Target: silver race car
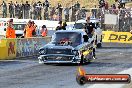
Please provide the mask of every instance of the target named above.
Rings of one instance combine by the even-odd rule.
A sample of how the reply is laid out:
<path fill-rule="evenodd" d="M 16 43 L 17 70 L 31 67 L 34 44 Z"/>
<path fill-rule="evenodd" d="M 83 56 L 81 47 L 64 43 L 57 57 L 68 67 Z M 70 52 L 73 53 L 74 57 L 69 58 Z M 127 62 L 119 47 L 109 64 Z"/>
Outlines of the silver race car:
<path fill-rule="evenodd" d="M 60 31 L 56 31 L 54 35 L 53 34 L 51 42 L 44 46 L 45 47 L 40 48 L 39 52 L 40 56 L 38 57 L 39 61 L 39 63 L 79 63 L 81 64 L 90 62 L 93 58 L 93 44 L 89 42 L 88 41 L 88 37 L 85 33 L 84 31 L 78 30 L 58 30 Z"/>

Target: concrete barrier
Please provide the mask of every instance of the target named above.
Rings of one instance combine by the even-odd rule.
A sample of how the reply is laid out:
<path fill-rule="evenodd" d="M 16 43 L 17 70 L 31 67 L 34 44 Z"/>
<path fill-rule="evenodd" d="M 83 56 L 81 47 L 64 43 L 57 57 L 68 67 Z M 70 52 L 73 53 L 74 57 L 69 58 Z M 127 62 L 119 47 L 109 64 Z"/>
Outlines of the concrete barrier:
<path fill-rule="evenodd" d="M 51 37 L 47 37 L 49 36 L 45 37 L 41 37 L 37 38 L 39 37 L 35 38 L 37 37 L 33 38 L 27 38 L 11 39 L 1 39 L 0 42 L 0 60 L 13 59 L 21 57 L 24 57 L 36 55 L 38 54 L 39 48 L 43 47 L 43 46 L 51 41 Z"/>
<path fill-rule="evenodd" d="M 16 56 L 16 39 L 1 39 L 0 44 L 0 60 L 10 59 L 14 59 Z"/>
<path fill-rule="evenodd" d="M 17 51 L 16 57 L 24 57 L 31 56 L 39 54 L 38 52 L 39 48 L 40 48 L 46 44 L 51 41 L 51 37 L 46 37 L 42 38 L 44 37 L 41 37 L 37 38 L 28 38 L 20 39 L 22 38 L 18 39 L 17 40 L 17 48 L 16 53 Z"/>

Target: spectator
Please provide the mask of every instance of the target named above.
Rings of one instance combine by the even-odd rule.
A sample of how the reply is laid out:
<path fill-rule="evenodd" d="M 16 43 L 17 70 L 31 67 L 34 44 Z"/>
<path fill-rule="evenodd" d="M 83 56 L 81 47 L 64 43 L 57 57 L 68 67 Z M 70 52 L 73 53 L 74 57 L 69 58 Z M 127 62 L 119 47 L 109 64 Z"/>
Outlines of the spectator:
<path fill-rule="evenodd" d="M 65 20 L 67 23 L 69 20 L 69 10 L 70 10 L 67 6 L 64 10 Z"/>
<path fill-rule="evenodd" d="M 53 17 L 55 13 L 55 7 L 51 7 L 50 14 L 50 20 L 54 20 L 54 17 Z"/>
<path fill-rule="evenodd" d="M 80 2 L 79 4 L 78 0 L 74 6 L 76 10 L 76 11 L 80 9 Z"/>
<path fill-rule="evenodd" d="M 62 19 L 62 11 L 63 9 L 61 4 L 59 2 L 56 9 L 58 9 L 58 11 L 59 21 L 63 20 Z"/>
<path fill-rule="evenodd" d="M 119 3 L 121 8 L 125 8 L 125 5 L 126 1 L 124 0 L 119 0 Z"/>
<path fill-rule="evenodd" d="M 26 3 L 24 7 L 25 7 L 24 10 L 24 17 L 25 19 L 29 19 L 29 15 L 30 5 L 27 0 Z"/>
<path fill-rule="evenodd" d="M 43 2 L 44 14 L 44 18 L 46 21 L 49 17 L 48 8 L 49 10 L 49 4 L 48 0 L 45 0 L 44 4 Z"/>
<path fill-rule="evenodd" d="M 38 13 L 37 16 L 38 20 L 41 20 L 42 18 L 41 13 L 42 9 L 42 5 L 40 1 L 37 3 L 37 9 Z"/>
<path fill-rule="evenodd" d="M 7 16 L 7 6 L 4 0 L 3 2 L 0 6 L 2 6 L 2 10 L 3 18 L 6 18 Z"/>
<path fill-rule="evenodd" d="M 22 4 L 19 4 L 20 11 L 18 12 L 20 12 L 18 16 L 19 19 L 22 19 L 24 14 L 24 4 L 20 3 Z"/>
<path fill-rule="evenodd" d="M 116 9 L 116 5 L 114 3 L 113 5 L 113 9 Z"/>
<path fill-rule="evenodd" d="M 99 8 L 103 8 L 105 5 L 105 1 L 103 0 L 99 0 Z"/>
<path fill-rule="evenodd" d="M 108 10 L 109 6 L 107 0 L 105 3 L 105 9 Z"/>
<path fill-rule="evenodd" d="M 80 10 L 77 10 L 75 15 L 76 17 L 76 21 L 79 20 Z"/>
<path fill-rule="evenodd" d="M 33 10 L 31 5 L 30 7 L 29 14 L 29 18 L 32 19 L 33 19 Z"/>
<path fill-rule="evenodd" d="M 71 6 L 70 9 L 70 14 L 71 12 L 70 17 L 70 21 L 76 21 L 76 15 L 75 17 L 76 11 L 76 10 L 74 6 Z"/>
<path fill-rule="evenodd" d="M 18 19 L 20 12 L 20 7 L 18 3 L 17 2 L 16 0 L 15 9 L 15 15 Z"/>
<path fill-rule="evenodd" d="M 11 19 L 7 22 L 9 22 L 8 26 L 6 30 L 6 38 L 16 38 L 15 29 L 13 29 L 13 19 Z"/>
<path fill-rule="evenodd" d="M 34 16 L 33 19 L 36 20 L 37 18 L 37 12 L 38 14 L 37 9 L 37 4 L 36 1 L 33 5 L 33 12 Z"/>
<path fill-rule="evenodd" d="M 43 37 L 47 36 L 47 32 L 48 32 L 46 25 L 43 25 L 41 31 L 41 36 Z"/>
<path fill-rule="evenodd" d="M 14 18 L 15 17 L 14 14 L 14 3 L 13 5 L 12 0 L 9 4 L 9 8 L 10 18 Z"/>

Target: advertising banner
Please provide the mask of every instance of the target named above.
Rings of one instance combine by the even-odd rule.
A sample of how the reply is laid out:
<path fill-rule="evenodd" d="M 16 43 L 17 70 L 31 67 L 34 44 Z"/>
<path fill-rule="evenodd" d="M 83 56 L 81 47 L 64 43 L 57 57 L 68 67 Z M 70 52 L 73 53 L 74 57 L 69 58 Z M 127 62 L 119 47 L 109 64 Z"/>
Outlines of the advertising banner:
<path fill-rule="evenodd" d="M 132 34 L 128 32 L 121 32 L 107 31 L 103 31 L 103 42 L 109 42 L 122 43 L 132 43 Z"/>
<path fill-rule="evenodd" d="M 0 47 L 1 53 L 0 54 L 0 58 L 1 60 L 10 59 L 14 59 L 16 56 L 16 39 L 1 39 Z"/>
<path fill-rule="evenodd" d="M 113 14 L 105 14 L 105 24 L 111 24 L 116 25 L 118 21 L 118 16 Z"/>

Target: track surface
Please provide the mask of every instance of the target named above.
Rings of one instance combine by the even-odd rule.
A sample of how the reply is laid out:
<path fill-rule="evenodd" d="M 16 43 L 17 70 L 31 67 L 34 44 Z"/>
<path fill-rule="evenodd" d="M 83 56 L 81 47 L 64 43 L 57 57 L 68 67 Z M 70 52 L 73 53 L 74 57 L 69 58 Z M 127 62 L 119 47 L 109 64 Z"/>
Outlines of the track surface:
<path fill-rule="evenodd" d="M 31 58 L 27 60 L 25 59 L 21 60 L 7 61 L 0 61 L 0 88 L 89 88 L 87 87 L 93 84 L 87 84 L 83 86 L 78 85 L 75 79 L 76 79 L 77 70 L 78 66 L 76 65 L 69 65 L 65 64 L 61 65 L 47 65 L 41 64 L 43 65 L 38 64 L 38 62 L 35 58 Z M 126 69 L 132 68 L 132 45 L 124 44 L 103 44 L 104 47 L 102 49 L 98 49 L 96 50 L 97 56 L 98 59 L 94 60 L 91 64 L 85 65 L 83 66 L 86 71 L 90 74 L 95 73 L 109 73 L 107 74 L 113 73 L 117 73 Z"/>

